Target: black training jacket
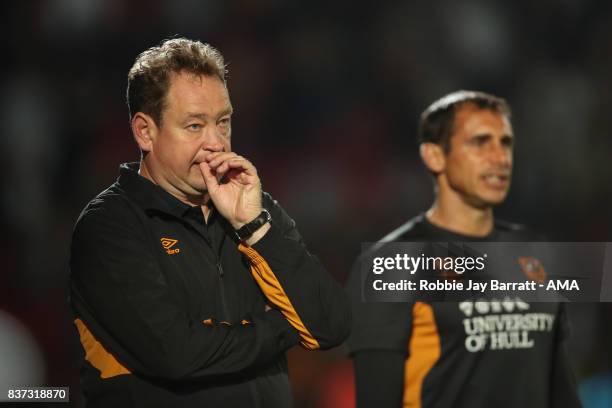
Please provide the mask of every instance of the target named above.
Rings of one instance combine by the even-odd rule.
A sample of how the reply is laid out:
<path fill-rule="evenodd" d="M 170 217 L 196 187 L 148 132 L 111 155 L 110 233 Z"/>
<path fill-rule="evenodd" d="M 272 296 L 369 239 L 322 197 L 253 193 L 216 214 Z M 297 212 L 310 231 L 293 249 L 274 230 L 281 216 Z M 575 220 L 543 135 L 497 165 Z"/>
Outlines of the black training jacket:
<path fill-rule="evenodd" d="M 213 210 L 206 223 L 199 207 L 190 207 L 138 174 L 138 163 L 121 164 L 119 180 L 88 204 L 77 221 L 72 240 L 70 264 L 70 300 L 83 352 L 81 383 L 87 407 L 288 407 L 292 401 L 284 351 L 298 343 L 307 349 L 330 348 L 344 341 L 350 326 L 350 311 L 343 290 L 307 250 L 292 220 L 266 192 L 263 197 L 263 205 L 272 215 L 272 228 L 252 248 L 239 243 L 228 222 Z"/>

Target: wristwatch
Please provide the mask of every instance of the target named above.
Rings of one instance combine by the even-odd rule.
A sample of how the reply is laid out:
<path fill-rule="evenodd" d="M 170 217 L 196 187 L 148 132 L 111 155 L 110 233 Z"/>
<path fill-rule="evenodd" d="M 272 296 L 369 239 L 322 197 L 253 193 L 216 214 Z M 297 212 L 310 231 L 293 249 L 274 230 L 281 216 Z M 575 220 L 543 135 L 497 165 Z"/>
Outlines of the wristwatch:
<path fill-rule="evenodd" d="M 244 241 L 250 237 L 260 228 L 264 225 L 272 220 L 270 213 L 266 209 L 262 209 L 262 211 L 255 219 L 248 223 L 244 225 L 239 229 L 234 231 L 239 240 Z"/>

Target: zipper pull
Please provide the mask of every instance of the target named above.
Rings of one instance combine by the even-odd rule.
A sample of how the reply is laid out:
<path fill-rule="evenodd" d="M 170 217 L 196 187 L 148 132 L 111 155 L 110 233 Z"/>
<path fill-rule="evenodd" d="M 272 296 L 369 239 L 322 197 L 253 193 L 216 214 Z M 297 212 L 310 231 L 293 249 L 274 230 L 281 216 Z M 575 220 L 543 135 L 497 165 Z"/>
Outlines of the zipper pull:
<path fill-rule="evenodd" d="M 222 276 L 224 275 L 224 272 L 220 261 L 218 262 L 217 263 L 217 268 L 219 272 L 219 275 Z"/>

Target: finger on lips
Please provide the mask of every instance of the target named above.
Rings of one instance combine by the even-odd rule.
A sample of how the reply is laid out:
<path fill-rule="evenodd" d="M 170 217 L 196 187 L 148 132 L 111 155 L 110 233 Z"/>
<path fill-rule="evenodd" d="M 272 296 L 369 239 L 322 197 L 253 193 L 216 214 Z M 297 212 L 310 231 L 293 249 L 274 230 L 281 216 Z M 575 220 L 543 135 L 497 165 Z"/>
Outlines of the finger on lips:
<path fill-rule="evenodd" d="M 241 157 L 232 157 L 234 158 L 229 158 L 225 160 L 216 161 L 216 160 L 209 163 L 210 167 L 218 172 L 224 172 L 231 168 L 235 169 L 238 168 L 242 168 L 246 170 L 254 166 L 247 160 Z"/>
<path fill-rule="evenodd" d="M 208 164 L 204 162 L 201 162 L 199 165 L 200 169 L 205 177 L 212 177 L 212 170 Z"/>
<path fill-rule="evenodd" d="M 209 164 L 211 167 L 215 167 L 219 165 L 221 163 L 230 159 L 239 157 L 241 157 L 232 152 L 218 152 L 216 153 L 212 153 L 207 156 L 206 160 Z"/>
<path fill-rule="evenodd" d="M 257 174 L 257 172 L 253 164 L 243 157 L 233 152 L 210 152 L 205 157 L 205 162 L 201 162 L 201 167 L 205 166 L 211 176 L 216 178 L 223 177 L 232 170 L 241 172 L 245 176 L 253 176 Z"/>

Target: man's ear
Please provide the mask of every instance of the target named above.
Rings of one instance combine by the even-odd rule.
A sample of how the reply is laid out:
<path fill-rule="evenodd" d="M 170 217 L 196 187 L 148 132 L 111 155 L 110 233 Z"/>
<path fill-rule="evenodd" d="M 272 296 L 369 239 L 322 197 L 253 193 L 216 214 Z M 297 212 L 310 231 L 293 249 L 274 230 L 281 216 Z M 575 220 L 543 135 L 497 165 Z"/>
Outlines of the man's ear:
<path fill-rule="evenodd" d="M 446 163 L 445 157 L 445 153 L 442 147 L 435 143 L 425 142 L 420 144 L 420 155 L 424 163 L 429 170 L 434 174 L 438 174 L 444 171 Z"/>
<path fill-rule="evenodd" d="M 132 118 L 131 125 L 133 136 L 140 149 L 143 153 L 152 151 L 152 143 L 155 139 L 158 133 L 158 128 L 152 117 L 142 112 L 137 112 Z"/>

